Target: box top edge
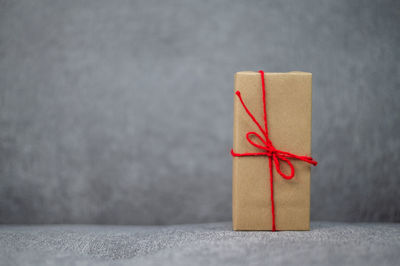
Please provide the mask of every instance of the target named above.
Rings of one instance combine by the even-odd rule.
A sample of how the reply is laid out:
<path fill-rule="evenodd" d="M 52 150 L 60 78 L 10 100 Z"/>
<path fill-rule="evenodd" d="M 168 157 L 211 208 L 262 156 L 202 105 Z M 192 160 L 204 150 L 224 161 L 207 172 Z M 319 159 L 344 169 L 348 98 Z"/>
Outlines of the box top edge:
<path fill-rule="evenodd" d="M 311 72 L 295 71 L 291 71 L 287 72 L 265 72 L 265 74 L 272 75 L 288 74 L 303 75 L 312 75 L 312 73 Z M 238 75 L 259 75 L 259 72 L 251 71 L 240 71 L 235 73 Z"/>

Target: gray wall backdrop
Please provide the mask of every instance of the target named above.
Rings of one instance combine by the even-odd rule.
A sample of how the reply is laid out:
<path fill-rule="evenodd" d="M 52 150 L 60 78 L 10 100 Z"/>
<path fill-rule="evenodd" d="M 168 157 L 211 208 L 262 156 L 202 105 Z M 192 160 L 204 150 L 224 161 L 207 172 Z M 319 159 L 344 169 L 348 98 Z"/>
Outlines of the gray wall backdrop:
<path fill-rule="evenodd" d="M 313 72 L 313 155 L 321 163 L 312 172 L 312 219 L 351 221 L 400 221 L 400 163 L 400 53 L 400 1 L 227 1 L 8 1 L 0 0 L 0 223 L 74 223 L 153 224 L 196 223 L 231 219 L 231 165 L 233 73 L 242 70 L 288 71 L 300 70 Z"/>

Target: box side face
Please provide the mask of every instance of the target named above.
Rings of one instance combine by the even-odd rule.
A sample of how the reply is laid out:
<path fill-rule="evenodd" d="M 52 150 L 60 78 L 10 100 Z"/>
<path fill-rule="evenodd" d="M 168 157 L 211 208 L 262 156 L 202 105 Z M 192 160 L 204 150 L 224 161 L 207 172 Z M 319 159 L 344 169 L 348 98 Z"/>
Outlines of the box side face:
<path fill-rule="evenodd" d="M 238 230 L 237 221 L 238 214 L 237 209 L 237 186 L 237 168 L 238 166 L 235 159 L 233 159 L 232 166 L 232 222 L 233 230 Z M 237 105 L 235 100 L 234 98 L 233 119 L 233 144 L 232 149 L 235 150 L 236 148 L 236 142 L 235 140 L 239 137 L 237 132 L 238 124 L 238 120 L 237 122 L 235 118 L 237 115 Z M 234 77 L 234 91 L 236 91 L 237 85 L 237 72 Z"/>
<path fill-rule="evenodd" d="M 278 149 L 298 155 L 310 155 L 311 151 L 311 74 L 302 72 L 298 73 L 265 73 L 267 111 L 269 135 L 274 146 Z M 271 230 L 272 224 L 268 157 L 233 157 L 233 225 L 235 230 Z M 278 230 L 309 230 L 310 192 L 310 166 L 306 163 L 299 161 L 291 160 L 295 168 L 296 173 L 293 179 L 287 181 L 276 172 L 275 165 L 273 173 L 276 223 Z M 243 99 L 249 109 L 260 123 L 263 124 L 262 93 L 260 75 L 249 72 L 240 72 L 235 75 L 235 90 L 240 90 Z M 234 102 L 234 125 L 233 148 L 235 152 L 259 152 L 257 148 L 249 144 L 246 139 L 246 133 L 250 131 L 261 133 L 245 112 L 236 96 Z M 285 163 L 281 163 L 282 172 L 288 173 L 289 168 Z"/>

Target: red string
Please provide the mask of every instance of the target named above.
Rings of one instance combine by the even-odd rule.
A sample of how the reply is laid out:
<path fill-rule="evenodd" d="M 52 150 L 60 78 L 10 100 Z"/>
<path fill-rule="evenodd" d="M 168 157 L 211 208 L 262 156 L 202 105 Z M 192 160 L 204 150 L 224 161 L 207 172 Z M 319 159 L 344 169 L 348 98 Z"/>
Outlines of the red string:
<path fill-rule="evenodd" d="M 232 148 L 231 153 L 233 157 L 256 156 L 268 156 L 269 161 L 270 183 L 271 209 L 272 221 L 272 231 L 276 231 L 275 216 L 274 189 L 273 191 L 273 163 L 277 171 L 282 177 L 288 180 L 294 178 L 295 172 L 293 165 L 289 159 L 297 159 L 311 164 L 316 166 L 317 162 L 312 157 L 306 156 L 300 156 L 287 152 L 276 149 L 269 138 L 267 122 L 266 101 L 266 94 L 264 73 L 261 69 L 259 72 L 261 77 L 262 89 L 264 127 L 262 127 L 247 107 L 244 102 L 239 91 L 235 91 L 245 111 L 257 126 L 263 135 L 264 137 L 255 132 L 247 132 L 246 137 L 247 141 L 253 146 L 262 150 L 261 152 L 239 153 L 235 153 Z M 280 160 L 284 162 L 290 167 L 290 174 L 288 175 L 284 174 L 281 170 Z M 252 136 L 257 138 L 262 144 L 255 143 L 251 138 Z"/>

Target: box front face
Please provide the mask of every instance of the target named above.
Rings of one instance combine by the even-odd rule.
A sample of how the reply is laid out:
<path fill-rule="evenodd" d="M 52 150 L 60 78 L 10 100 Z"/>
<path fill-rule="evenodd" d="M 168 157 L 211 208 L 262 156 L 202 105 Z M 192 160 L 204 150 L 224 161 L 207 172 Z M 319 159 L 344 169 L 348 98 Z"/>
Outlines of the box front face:
<path fill-rule="evenodd" d="M 311 73 L 297 72 L 287 73 L 265 73 L 267 114 L 269 136 L 276 149 L 302 156 L 311 156 L 311 100 L 312 96 L 311 83 Z M 271 230 L 272 224 L 270 189 L 270 181 L 268 157 L 264 156 L 252 156 L 250 157 L 234 157 L 233 162 L 233 224 L 234 230 Z M 275 165 L 273 167 L 274 195 L 276 223 L 277 230 L 309 230 L 310 192 L 310 164 L 301 161 L 291 160 L 295 170 L 295 178 L 288 180 L 283 178 L 277 173 Z M 246 105 L 258 121 L 262 124 L 263 118 L 262 91 L 260 74 L 255 72 L 238 72 L 235 76 L 235 91 L 239 90 Z M 246 113 L 238 98 L 234 98 L 234 123 L 233 150 L 238 153 L 255 152 L 261 151 L 246 141 L 246 132 L 254 131 L 262 135 L 258 128 Z M 290 173 L 290 168 L 282 161 L 281 168 L 284 173 Z"/>

